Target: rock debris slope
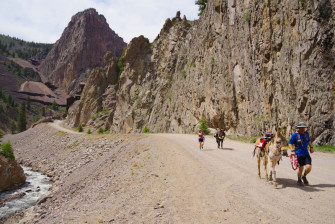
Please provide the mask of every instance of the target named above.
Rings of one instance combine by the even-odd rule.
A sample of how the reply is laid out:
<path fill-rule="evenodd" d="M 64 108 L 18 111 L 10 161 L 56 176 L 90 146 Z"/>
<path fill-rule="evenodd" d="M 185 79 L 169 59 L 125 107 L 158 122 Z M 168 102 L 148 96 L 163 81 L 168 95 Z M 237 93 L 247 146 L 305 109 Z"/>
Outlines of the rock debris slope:
<path fill-rule="evenodd" d="M 282 126 L 287 137 L 295 130 L 295 125 L 300 121 L 306 121 L 310 126 L 309 130 L 316 144 L 335 144 L 334 118 L 335 84 L 333 73 L 335 69 L 334 44 L 334 17 L 335 3 L 328 0 L 316 1 L 261 1 L 213 0 L 208 2 L 206 9 L 200 19 L 193 22 L 181 17 L 179 12 L 172 20 L 167 19 L 159 35 L 152 44 L 142 36 L 133 39 L 129 45 L 122 60 L 124 68 L 119 81 L 115 84 L 115 60 L 102 68 L 92 71 L 89 78 L 90 82 L 85 88 L 88 95 L 71 108 L 67 122 L 74 126 L 80 123 L 102 125 L 114 132 L 140 132 L 146 124 L 153 132 L 175 132 L 180 133 L 193 132 L 203 116 L 212 127 L 223 127 L 231 134 L 258 136 L 267 129 Z M 108 76 L 113 76 L 110 82 L 101 87 L 95 86 L 97 80 Z M 94 122 L 90 117 L 103 109 L 108 110 L 108 114 L 100 114 Z M 88 88 L 100 88 L 95 91 Z"/>

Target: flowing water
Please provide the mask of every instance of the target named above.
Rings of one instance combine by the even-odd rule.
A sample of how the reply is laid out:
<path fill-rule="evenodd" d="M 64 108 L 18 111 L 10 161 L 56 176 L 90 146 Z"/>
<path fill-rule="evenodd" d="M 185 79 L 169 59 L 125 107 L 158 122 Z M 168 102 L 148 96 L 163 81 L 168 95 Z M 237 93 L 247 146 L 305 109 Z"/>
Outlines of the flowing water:
<path fill-rule="evenodd" d="M 0 209 L 0 219 L 8 216 L 21 209 L 26 208 L 33 205 L 41 196 L 48 192 L 49 188 L 51 187 L 52 183 L 47 176 L 41 173 L 33 171 L 29 168 L 23 167 L 26 178 L 26 182 L 21 188 L 14 190 L 4 192 L 0 193 L 0 200 L 7 197 L 22 193 L 26 193 L 23 197 L 6 202 L 4 204 Z"/>

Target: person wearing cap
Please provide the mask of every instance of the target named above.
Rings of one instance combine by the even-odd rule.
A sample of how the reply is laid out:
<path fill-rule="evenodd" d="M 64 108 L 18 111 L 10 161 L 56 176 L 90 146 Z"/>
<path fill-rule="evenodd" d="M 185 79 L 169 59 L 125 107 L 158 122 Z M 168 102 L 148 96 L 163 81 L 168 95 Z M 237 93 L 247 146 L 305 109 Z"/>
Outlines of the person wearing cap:
<path fill-rule="evenodd" d="M 303 182 L 307 186 L 309 183 L 306 177 L 309 172 L 310 174 L 310 172 L 312 168 L 312 160 L 308 151 L 308 145 L 310 149 L 310 153 L 314 152 L 310 138 L 309 134 L 306 130 L 308 126 L 303 122 L 299 122 L 297 126 L 298 131 L 292 134 L 292 135 L 289 141 L 289 146 L 291 150 L 292 154 L 297 156 L 298 162 L 300 166 L 297 173 L 298 179 L 297 185 L 303 186 Z M 293 149 L 293 145 L 295 146 Z"/>

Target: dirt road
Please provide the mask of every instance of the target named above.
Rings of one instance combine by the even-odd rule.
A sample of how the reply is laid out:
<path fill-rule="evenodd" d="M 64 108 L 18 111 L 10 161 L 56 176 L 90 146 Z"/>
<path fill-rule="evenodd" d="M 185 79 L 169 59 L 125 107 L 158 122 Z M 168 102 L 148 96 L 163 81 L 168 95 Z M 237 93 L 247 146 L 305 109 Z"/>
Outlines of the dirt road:
<path fill-rule="evenodd" d="M 47 124 L 54 128 L 60 131 L 66 132 L 72 134 L 83 134 L 85 133 L 75 131 L 68 128 L 64 127 L 64 122 L 60 120 L 54 120 L 54 122 L 50 123 Z"/>
<path fill-rule="evenodd" d="M 312 155 L 313 169 L 308 178 L 310 186 L 300 187 L 296 186 L 296 172 L 292 170 L 289 160 L 286 156 L 277 168 L 278 188 L 265 181 L 263 171 L 261 180 L 257 177 L 256 158 L 252 157 L 253 145 L 229 140 L 224 141 L 224 149 L 218 149 L 213 137 L 206 137 L 204 150 L 200 151 L 196 135 L 164 134 L 121 134 L 95 135 L 79 134 L 63 127 L 61 122 L 57 121 L 52 124 L 42 124 L 17 135 L 9 136 L 14 147 L 16 157 L 24 163 L 51 176 L 54 183 L 46 199 L 27 210 L 19 223 L 207 223 L 335 223 L 335 155 L 317 152 Z"/>
<path fill-rule="evenodd" d="M 189 193 L 191 197 L 183 205 L 192 219 L 191 223 L 217 223 L 221 221 L 231 223 L 335 223 L 335 217 L 335 155 L 316 152 L 312 156 L 313 169 L 308 178 L 311 186 L 300 187 L 296 186 L 296 172 L 292 170 L 289 160 L 286 156 L 277 168 L 277 178 L 279 184 L 277 188 L 265 181 L 263 169 L 261 169 L 262 180 L 257 177 L 257 170 L 256 159 L 252 157 L 253 145 L 228 140 L 224 140 L 224 149 L 218 149 L 213 137 L 207 137 L 203 151 L 199 151 L 198 147 L 197 136 L 193 135 L 159 134 L 154 136 L 160 138 L 165 147 L 169 145 L 171 152 L 179 157 L 179 162 L 183 164 L 183 169 L 178 171 L 183 180 L 176 185 L 185 185 L 185 193 Z"/>

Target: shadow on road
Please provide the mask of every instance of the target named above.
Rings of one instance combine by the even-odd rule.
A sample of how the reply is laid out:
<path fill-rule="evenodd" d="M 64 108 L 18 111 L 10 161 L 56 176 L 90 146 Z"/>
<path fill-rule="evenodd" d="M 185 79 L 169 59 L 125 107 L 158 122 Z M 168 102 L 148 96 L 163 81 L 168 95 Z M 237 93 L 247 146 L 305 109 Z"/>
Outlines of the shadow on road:
<path fill-rule="evenodd" d="M 321 188 L 334 188 L 335 186 L 335 184 L 321 184 L 313 185 L 313 184 L 306 186 L 298 186 L 297 184 L 297 180 L 293 179 L 281 178 L 277 178 L 277 181 L 280 186 L 281 184 L 283 189 L 284 188 L 289 187 L 298 188 L 305 191 L 310 192 L 314 192 L 325 191 Z"/>
<path fill-rule="evenodd" d="M 233 150 L 235 149 L 229 148 L 221 148 L 221 150 Z"/>
<path fill-rule="evenodd" d="M 210 149 L 206 148 L 208 149 L 205 148 L 200 151 L 214 151 L 216 149 Z"/>
<path fill-rule="evenodd" d="M 207 148 L 203 149 L 202 151 L 208 151 L 221 150 L 235 150 L 231 148 L 214 148 L 216 149 L 210 148 L 205 149 Z"/>

